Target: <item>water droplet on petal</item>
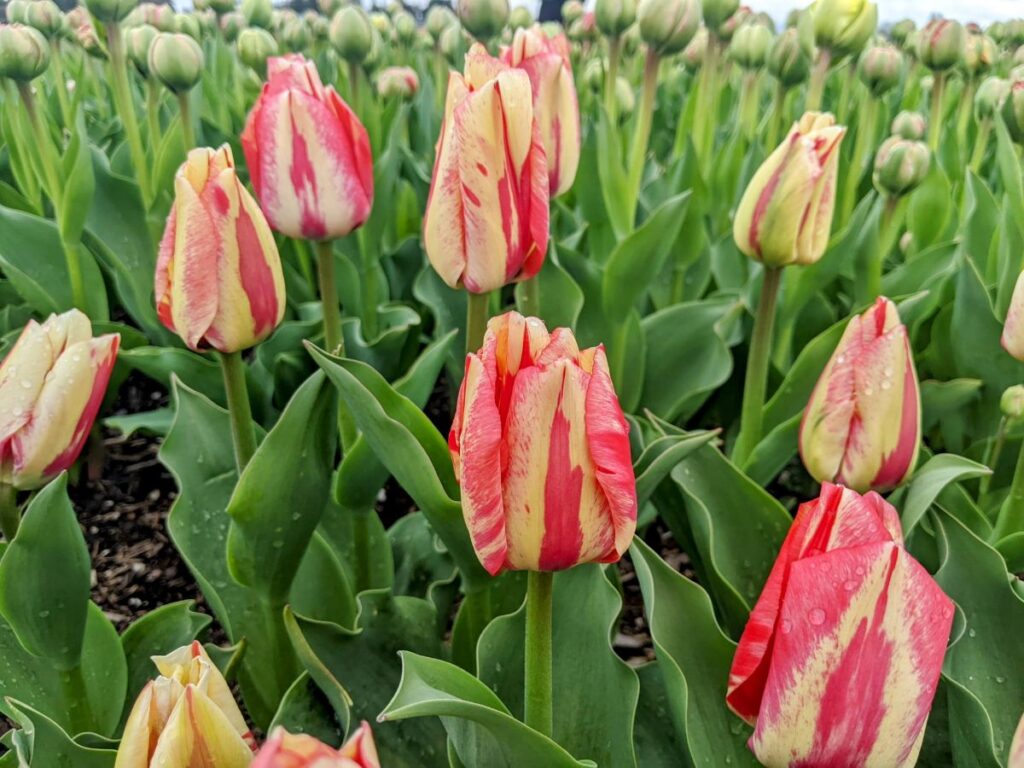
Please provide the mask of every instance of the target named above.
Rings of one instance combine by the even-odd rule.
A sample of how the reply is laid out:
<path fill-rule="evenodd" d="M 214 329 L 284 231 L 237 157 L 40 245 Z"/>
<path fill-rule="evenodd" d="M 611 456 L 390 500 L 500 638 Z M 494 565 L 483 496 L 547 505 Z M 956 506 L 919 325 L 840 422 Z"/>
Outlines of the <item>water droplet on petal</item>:
<path fill-rule="evenodd" d="M 781 623 L 780 629 L 783 634 L 788 634 L 792 629 L 792 622 L 788 619 L 783 619 Z"/>
<path fill-rule="evenodd" d="M 824 610 L 820 608 L 813 608 L 808 615 L 808 620 L 812 625 L 819 626 L 825 622 L 826 614 Z"/>

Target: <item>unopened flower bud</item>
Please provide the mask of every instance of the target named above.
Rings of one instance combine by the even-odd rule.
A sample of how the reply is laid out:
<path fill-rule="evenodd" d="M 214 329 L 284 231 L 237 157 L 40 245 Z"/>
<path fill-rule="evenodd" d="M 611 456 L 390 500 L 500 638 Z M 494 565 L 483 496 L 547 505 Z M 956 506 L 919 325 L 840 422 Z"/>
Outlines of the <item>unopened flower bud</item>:
<path fill-rule="evenodd" d="M 595 93 L 600 92 L 603 86 L 605 75 L 605 66 L 603 61 L 598 58 L 592 58 L 587 61 L 582 74 L 582 81 L 583 87 Z"/>
<path fill-rule="evenodd" d="M 917 50 L 918 58 L 924 66 L 934 71 L 939 72 L 950 69 L 960 61 L 964 51 L 966 35 L 964 28 L 958 21 L 946 19 L 934 19 L 922 30 L 917 41 Z"/>
<path fill-rule="evenodd" d="M 412 15 L 405 11 L 401 11 L 393 16 L 393 24 L 397 40 L 403 45 L 408 46 L 414 42 L 417 30 L 417 24 Z"/>
<path fill-rule="evenodd" d="M 991 120 L 1002 108 L 1010 91 L 1010 82 L 1002 78 L 991 76 L 982 81 L 975 94 L 974 101 L 974 107 L 975 115 L 978 120 Z"/>
<path fill-rule="evenodd" d="M 242 29 L 244 29 L 247 25 L 246 19 L 242 13 L 237 11 L 233 11 L 223 15 L 220 19 L 219 24 L 222 33 L 226 41 L 231 42 L 235 42 Z"/>
<path fill-rule="evenodd" d="M 312 37 L 311 31 L 305 22 L 299 18 L 288 22 L 283 29 L 281 36 L 282 41 L 286 49 L 295 52 L 300 52 L 309 47 Z"/>
<path fill-rule="evenodd" d="M 190 90 L 199 82 L 203 71 L 204 59 L 202 50 L 194 39 L 183 33 L 160 33 L 151 43 L 149 55 L 149 68 L 151 73 L 172 92 L 181 93 Z"/>
<path fill-rule="evenodd" d="M 279 51 L 275 38 L 264 29 L 257 27 L 249 27 L 241 32 L 238 37 L 237 46 L 239 57 L 246 66 L 255 71 L 262 77 L 266 75 L 266 64 L 269 57 L 278 55 Z"/>
<path fill-rule="evenodd" d="M 1000 403 L 1000 407 L 1003 414 L 1007 419 L 1018 420 L 1024 418 L 1024 385 L 1015 385 L 1006 389 L 1001 397 Z"/>
<path fill-rule="evenodd" d="M 737 31 L 746 24 L 752 16 L 750 9 L 745 6 L 740 6 L 730 17 L 717 28 L 717 37 L 723 41 L 731 41 Z"/>
<path fill-rule="evenodd" d="M 0 28 L 0 78 L 7 77 L 19 82 L 29 82 L 42 74 L 48 68 L 50 57 L 50 48 L 44 36 L 35 28 L 18 24 L 2 24 Z"/>
<path fill-rule="evenodd" d="M 1011 136 L 1016 143 L 1024 143 L 1024 79 L 1014 81 L 1010 87 L 1009 93 L 1003 104 L 1002 115 Z"/>
<path fill-rule="evenodd" d="M 774 37 L 771 31 L 759 23 L 747 23 L 738 30 L 734 36 L 729 47 L 729 55 L 737 64 L 745 69 L 758 69 L 764 65 L 768 54 L 774 42 Z"/>
<path fill-rule="evenodd" d="M 972 78 L 986 74 L 992 67 L 998 56 L 998 50 L 994 41 L 989 37 L 982 34 L 968 34 L 966 40 L 963 55 L 963 64 L 966 74 Z"/>
<path fill-rule="evenodd" d="M 782 86 L 788 88 L 806 80 L 809 73 L 810 61 L 800 41 L 798 30 L 794 27 L 789 27 L 775 40 L 766 62 L 769 72 L 780 82 Z"/>
<path fill-rule="evenodd" d="M 628 79 L 621 75 L 617 77 L 615 87 L 615 94 L 617 106 L 617 111 L 620 121 L 632 115 L 635 108 L 635 93 Z"/>
<path fill-rule="evenodd" d="M 637 0 L 597 0 L 594 8 L 595 20 L 598 30 L 604 35 L 610 38 L 618 38 L 637 18 Z"/>
<path fill-rule="evenodd" d="M 271 25 L 273 14 L 273 7 L 270 0 L 242 0 L 241 7 L 241 12 L 244 16 L 248 25 L 265 29 L 269 29 Z"/>
<path fill-rule="evenodd" d="M 10 0 L 6 7 L 6 17 L 9 24 L 25 24 L 29 0 Z"/>
<path fill-rule="evenodd" d="M 446 6 L 442 5 L 435 5 L 430 8 L 426 18 L 426 28 L 435 44 L 439 43 L 441 35 L 448 26 L 459 23 L 457 19 L 450 9 Z"/>
<path fill-rule="evenodd" d="M 534 24 L 535 20 L 530 10 L 524 6 L 517 6 L 511 10 L 509 18 L 509 26 L 513 32 L 518 29 L 524 29 L 528 28 Z"/>
<path fill-rule="evenodd" d="M 878 21 L 878 12 L 875 4 L 866 0 L 817 0 L 813 14 L 813 24 L 815 41 L 818 46 L 828 50 L 836 57 L 859 54 L 876 30 Z"/>
<path fill-rule="evenodd" d="M 902 46 L 906 41 L 909 35 L 916 30 L 916 25 L 914 21 L 910 19 L 903 19 L 892 25 L 889 32 L 890 37 L 897 45 Z"/>
<path fill-rule="evenodd" d="M 887 45 L 869 47 L 865 50 L 859 59 L 858 73 L 861 80 L 875 96 L 881 96 L 900 82 L 903 72 L 903 55 L 894 47 Z"/>
<path fill-rule="evenodd" d="M 451 25 L 444 30 L 441 35 L 438 42 L 438 46 L 442 54 L 449 63 L 453 66 L 459 66 L 465 54 L 466 46 L 464 33 L 460 24 L 456 23 Z"/>
<path fill-rule="evenodd" d="M 151 46 L 156 37 L 160 34 L 155 28 L 147 24 L 143 24 L 127 30 L 124 35 L 125 47 L 128 56 L 142 77 L 146 78 L 150 76 L 149 61 L 149 55 Z"/>
<path fill-rule="evenodd" d="M 104 23 L 118 22 L 124 19 L 137 6 L 137 0 L 86 0 L 85 5 L 92 15 L 98 20 Z"/>
<path fill-rule="evenodd" d="M 705 26 L 712 30 L 716 30 L 738 11 L 740 4 L 739 0 L 705 0 L 702 4 L 702 9 Z"/>
<path fill-rule="evenodd" d="M 24 15 L 24 23 L 36 29 L 49 39 L 53 38 L 62 31 L 64 22 L 63 15 L 59 7 L 51 0 L 35 0 L 29 3 Z"/>
<path fill-rule="evenodd" d="M 637 18 L 641 37 L 650 48 L 661 55 L 669 55 L 683 50 L 695 35 L 700 25 L 701 8 L 699 0 L 640 0 L 637 12 Z"/>
<path fill-rule="evenodd" d="M 202 31 L 199 19 L 194 14 L 178 14 L 175 19 L 176 23 L 176 31 L 191 38 L 194 41 L 198 42 L 202 37 Z"/>
<path fill-rule="evenodd" d="M 573 22 L 582 17 L 585 11 L 583 3 L 578 0 L 567 0 L 562 7 L 562 18 L 563 24 L 567 27 Z"/>
<path fill-rule="evenodd" d="M 416 93 L 419 88 L 419 79 L 415 70 L 409 67 L 392 66 L 382 70 L 377 77 L 376 81 L 378 94 L 384 99 L 397 98 L 404 100 L 411 99 Z"/>
<path fill-rule="evenodd" d="M 921 113 L 906 111 L 901 111 L 894 119 L 891 126 L 891 131 L 893 135 L 912 140 L 919 140 L 923 138 L 927 129 L 927 124 L 926 119 Z"/>
<path fill-rule="evenodd" d="M 707 48 L 709 34 L 706 27 L 702 26 L 682 52 L 681 56 L 687 68 L 693 71 L 697 71 L 702 66 Z"/>
<path fill-rule="evenodd" d="M 368 17 L 360 5 L 347 5 L 335 14 L 330 24 L 329 35 L 331 43 L 338 55 L 347 61 L 354 64 L 362 63 L 369 53 L 372 45 L 372 28 Z"/>
<path fill-rule="evenodd" d="M 921 184 L 928 174 L 930 163 L 930 150 L 924 142 L 894 136 L 884 141 L 876 156 L 873 178 L 876 188 L 892 197 L 898 197 L 908 193 Z"/>
<path fill-rule="evenodd" d="M 504 27 L 508 19 L 510 11 L 509 0 L 457 0 L 457 13 L 464 28 L 474 37 L 479 40 L 487 40 L 499 34 Z"/>

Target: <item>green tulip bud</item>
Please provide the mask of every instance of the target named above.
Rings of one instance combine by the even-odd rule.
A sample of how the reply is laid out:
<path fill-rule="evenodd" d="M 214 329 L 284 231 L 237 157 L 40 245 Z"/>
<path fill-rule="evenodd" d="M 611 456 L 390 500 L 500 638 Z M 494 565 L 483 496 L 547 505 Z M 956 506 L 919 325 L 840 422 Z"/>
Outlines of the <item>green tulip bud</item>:
<path fill-rule="evenodd" d="M 995 43 L 991 38 L 981 34 L 968 34 L 966 38 L 965 47 L 963 53 L 963 67 L 967 75 L 972 78 L 985 74 L 990 70 L 998 56 L 998 50 Z"/>
<path fill-rule="evenodd" d="M 265 29 L 269 29 L 271 25 L 273 14 L 273 7 L 270 0 L 242 0 L 241 7 L 241 12 L 245 18 L 248 25 Z"/>
<path fill-rule="evenodd" d="M 991 120 L 1002 109 L 1010 90 L 1010 81 L 1002 78 L 991 76 L 982 81 L 975 94 L 974 101 L 974 110 L 976 118 L 980 121 L 985 120 Z"/>
<path fill-rule="evenodd" d="M 716 30 L 728 20 L 732 16 L 736 13 L 740 5 L 739 0 L 704 0 L 702 6 L 703 18 L 705 26 L 712 30 Z"/>
<path fill-rule="evenodd" d="M 426 18 L 426 29 L 431 36 L 435 44 L 439 43 L 441 35 L 448 26 L 457 23 L 457 19 L 450 9 L 446 6 L 440 5 L 435 5 L 430 8 Z"/>
<path fill-rule="evenodd" d="M 1013 81 L 1002 107 L 1002 116 L 1013 140 L 1019 144 L 1024 144 L 1024 79 L 1018 79 Z"/>
<path fill-rule="evenodd" d="M 582 83 L 584 87 L 594 93 L 599 93 L 603 87 L 605 76 L 605 65 L 602 59 L 596 58 L 592 58 L 587 61 L 582 74 Z"/>
<path fill-rule="evenodd" d="M 889 35 L 893 42 L 902 47 L 909 37 L 916 29 L 916 25 L 914 21 L 910 19 L 903 19 L 892 25 L 889 32 Z"/>
<path fill-rule="evenodd" d="M 416 22 L 412 15 L 405 11 L 401 11 L 393 16 L 393 24 L 398 41 L 404 45 L 411 45 L 415 38 L 418 27 Z"/>
<path fill-rule="evenodd" d="M 373 28 L 371 38 L 371 44 L 369 52 L 363 61 L 362 66 L 368 73 L 372 73 L 381 63 L 383 59 L 384 41 L 380 33 Z"/>
<path fill-rule="evenodd" d="M 729 48 L 729 55 L 739 66 L 745 69 L 758 69 L 764 65 L 774 42 L 774 34 L 760 23 L 747 23 L 738 29 L 731 41 Z"/>
<path fill-rule="evenodd" d="M 876 30 L 878 21 L 878 12 L 875 4 L 866 0 L 817 0 L 814 6 L 813 17 L 814 38 L 817 45 L 828 50 L 836 57 L 859 54 Z"/>
<path fill-rule="evenodd" d="M 315 11 L 311 10 L 307 10 L 303 15 L 303 19 L 316 40 L 327 40 L 329 36 L 329 22 L 327 18 Z"/>
<path fill-rule="evenodd" d="M 736 32 L 751 18 L 752 14 L 749 8 L 741 6 L 737 11 L 718 27 L 716 31 L 718 39 L 725 41 L 731 41 Z"/>
<path fill-rule="evenodd" d="M 124 35 L 126 53 L 142 77 L 146 78 L 150 76 L 149 63 L 149 56 L 151 45 L 160 32 L 148 24 L 144 24 L 127 30 Z"/>
<path fill-rule="evenodd" d="M 526 6 L 517 6 L 511 10 L 509 18 L 509 25 L 512 30 L 523 29 L 531 27 L 535 21 L 532 13 Z"/>
<path fill-rule="evenodd" d="M 104 23 L 119 22 L 127 16 L 137 4 L 137 0 L 85 0 L 86 7 L 95 18 Z"/>
<path fill-rule="evenodd" d="M 594 17 L 598 30 L 604 35 L 610 38 L 617 38 L 637 19 L 637 0 L 597 0 L 594 9 Z"/>
<path fill-rule="evenodd" d="M 317 0 L 317 5 L 322 14 L 328 19 L 332 18 L 346 4 L 344 0 Z"/>
<path fill-rule="evenodd" d="M 562 21 L 564 26 L 568 27 L 570 24 L 583 16 L 585 12 L 585 8 L 583 4 L 580 0 L 566 0 L 562 7 Z"/>
<path fill-rule="evenodd" d="M 627 28 L 620 36 L 622 56 L 630 57 L 634 56 L 640 49 L 642 41 L 638 23 L 634 23 Z"/>
<path fill-rule="evenodd" d="M 918 58 L 924 66 L 936 72 L 948 70 L 960 61 L 964 51 L 966 35 L 964 28 L 959 22 L 946 19 L 934 19 L 922 30 L 917 41 L 917 50 Z"/>
<path fill-rule="evenodd" d="M 161 32 L 177 32 L 176 15 L 170 5 L 158 5 L 151 3 L 145 3 L 137 8 L 140 12 L 142 23 L 146 23 Z"/>
<path fill-rule="evenodd" d="M 860 58 L 858 68 L 858 75 L 874 96 L 881 96 L 899 83 L 902 77 L 904 66 L 903 55 L 895 48 L 889 45 L 881 45 L 867 48 Z"/>
<path fill-rule="evenodd" d="M 635 108 L 635 94 L 633 88 L 628 79 L 621 75 L 616 78 L 615 96 L 617 104 L 617 114 L 620 122 L 632 114 Z"/>
<path fill-rule="evenodd" d="M 175 93 L 183 93 L 194 87 L 200 80 L 204 64 L 204 58 L 202 50 L 195 39 L 184 33 L 159 33 L 152 42 L 149 51 L 149 70 L 164 86 Z"/>
<path fill-rule="evenodd" d="M 474 37 L 479 40 L 487 40 L 493 38 L 501 32 L 505 25 L 510 13 L 509 0 L 458 0 L 457 11 L 460 20 L 464 28 Z"/>
<path fill-rule="evenodd" d="M 344 7 L 332 18 L 329 29 L 329 40 L 340 57 L 353 64 L 362 63 L 370 52 L 373 30 L 369 19 L 360 5 L 349 5 Z"/>
<path fill-rule="evenodd" d="M 1002 413 L 1007 419 L 1014 420 L 1018 420 L 1024 418 L 1024 385 L 1015 385 L 1006 389 L 1001 397 L 1000 406 Z"/>
<path fill-rule="evenodd" d="M 438 47 L 445 59 L 453 66 L 460 66 L 465 53 L 466 48 L 463 31 L 460 24 L 456 23 L 449 26 L 442 32 L 438 42 Z"/>
<path fill-rule="evenodd" d="M 195 15 L 182 13 L 176 16 L 176 31 L 189 37 L 196 41 L 202 40 L 202 33 L 199 20 Z"/>
<path fill-rule="evenodd" d="M 50 48 L 44 36 L 35 28 L 19 24 L 0 24 L 0 78 L 7 77 L 19 82 L 27 83 L 44 73 L 50 62 Z"/>
<path fill-rule="evenodd" d="M 10 0 L 7 5 L 6 10 L 6 15 L 7 19 L 10 24 L 27 24 L 26 18 L 29 0 Z"/>
<path fill-rule="evenodd" d="M 381 35 L 389 39 L 392 37 L 393 28 L 391 18 L 387 13 L 376 11 L 369 14 L 368 18 L 373 29 Z"/>
<path fill-rule="evenodd" d="M 650 48 L 661 55 L 673 54 L 683 50 L 694 37 L 700 26 L 701 9 L 699 0 L 640 0 L 637 12 L 637 18 L 641 37 Z"/>
<path fill-rule="evenodd" d="M 235 8 L 235 0 L 207 0 L 207 8 L 212 11 L 218 17 L 234 10 Z"/>
<path fill-rule="evenodd" d="M 1024 44 L 1024 19 L 1017 18 L 1005 22 L 1005 31 L 1003 37 L 1004 42 L 1014 47 Z"/>
<path fill-rule="evenodd" d="M 690 42 L 682 52 L 681 57 L 686 67 L 693 71 L 697 71 L 702 66 L 707 47 L 709 34 L 706 27 L 702 26 L 698 31 Z"/>
<path fill-rule="evenodd" d="M 277 55 L 279 51 L 275 38 L 264 29 L 257 27 L 249 27 L 240 32 L 237 42 L 237 48 L 240 60 L 248 67 L 256 72 L 263 78 L 266 74 L 266 62 L 269 57 Z"/>
<path fill-rule="evenodd" d="M 873 177 L 874 184 L 878 190 L 894 198 L 907 194 L 923 182 L 928 173 L 930 165 L 930 151 L 927 145 L 920 141 L 905 139 L 897 135 L 886 140 L 879 149 L 875 161 Z"/>
<path fill-rule="evenodd" d="M 50 40 L 62 32 L 64 22 L 63 14 L 58 6 L 51 0 L 35 0 L 30 2 L 24 13 L 24 23 L 36 29 Z"/>
<path fill-rule="evenodd" d="M 295 19 L 286 23 L 281 35 L 282 43 L 287 50 L 298 52 L 304 50 L 310 45 L 312 37 L 310 29 L 302 19 Z"/>
<path fill-rule="evenodd" d="M 220 29 L 225 39 L 229 42 L 235 42 L 241 32 L 247 25 L 245 17 L 241 12 L 233 11 L 222 16 L 220 20 Z"/>
<path fill-rule="evenodd" d="M 891 126 L 891 130 L 892 134 L 909 140 L 919 140 L 924 137 L 927 129 L 927 122 L 925 117 L 921 113 L 906 111 L 901 111 L 894 119 Z"/>
<path fill-rule="evenodd" d="M 767 68 L 784 88 L 790 88 L 806 80 L 809 74 L 810 60 L 801 44 L 797 28 L 789 27 L 775 40 L 766 62 Z"/>

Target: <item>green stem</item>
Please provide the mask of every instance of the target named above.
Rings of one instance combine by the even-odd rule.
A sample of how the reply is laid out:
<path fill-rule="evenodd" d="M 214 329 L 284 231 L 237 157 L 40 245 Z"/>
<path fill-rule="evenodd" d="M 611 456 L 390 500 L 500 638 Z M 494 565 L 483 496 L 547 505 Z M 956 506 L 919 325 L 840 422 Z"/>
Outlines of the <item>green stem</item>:
<path fill-rule="evenodd" d="M 992 127 L 992 122 L 990 118 L 986 118 L 981 121 L 979 125 L 979 129 L 974 143 L 974 147 L 969 166 L 972 171 L 977 174 L 983 161 L 987 149 Z"/>
<path fill-rule="evenodd" d="M 552 612 L 553 573 L 529 571 L 526 605 L 525 658 L 525 724 L 535 730 L 550 737 L 553 729 L 552 710 Z"/>
<path fill-rule="evenodd" d="M 701 71 L 700 96 L 696 118 L 695 133 L 697 137 L 697 147 L 705 177 L 710 170 L 714 145 L 715 132 L 717 127 L 717 114 L 713 111 L 717 100 L 716 95 L 718 75 L 718 62 L 721 50 L 720 42 L 715 34 L 709 34 Z"/>
<path fill-rule="evenodd" d="M 1000 459 L 1005 442 L 1008 423 L 1008 419 L 1004 416 L 1000 421 L 995 440 L 987 444 L 982 463 L 991 469 L 991 473 L 982 477 L 979 484 L 979 500 L 984 499 L 987 495 L 991 484 L 991 480 Z"/>
<path fill-rule="evenodd" d="M 370 574 L 369 559 L 371 555 L 370 548 L 370 516 L 377 513 L 372 509 L 362 513 L 354 513 L 353 519 L 354 575 L 355 584 L 353 586 L 356 593 L 366 590 L 370 588 Z"/>
<path fill-rule="evenodd" d="M 482 347 L 489 316 L 489 293 L 477 293 L 467 292 L 466 346 L 466 353 L 476 352 Z"/>
<path fill-rule="evenodd" d="M 945 72 L 935 72 L 933 76 L 933 86 L 931 96 L 931 114 L 929 128 L 929 145 L 933 152 L 938 151 L 941 134 L 941 122 L 943 114 L 943 104 L 946 76 Z"/>
<path fill-rule="evenodd" d="M 848 116 L 849 104 L 856 76 L 856 67 L 852 60 L 846 68 L 846 72 L 843 80 L 837 112 L 837 120 L 842 124 L 848 124 Z"/>
<path fill-rule="evenodd" d="M 341 319 L 335 277 L 335 260 L 331 241 L 317 241 L 314 246 L 317 258 L 319 290 L 322 307 L 324 339 L 325 347 L 328 352 L 340 356 L 344 356 L 344 344 L 341 329 Z"/>
<path fill-rule="evenodd" d="M 0 483 L 0 530 L 8 542 L 13 540 L 20 525 L 20 513 L 17 503 L 17 492 L 13 485 L 6 483 Z"/>
<path fill-rule="evenodd" d="M 993 533 L 993 541 L 997 541 L 1009 535 L 1024 531 L 1024 441 L 1022 441 L 1014 474 L 1009 493 L 1000 511 Z"/>
<path fill-rule="evenodd" d="M 821 48 L 818 52 L 811 74 L 805 106 L 805 111 L 818 111 L 821 107 L 825 84 L 831 62 L 831 54 L 827 49 Z"/>
<path fill-rule="evenodd" d="M 245 377 L 245 366 L 240 352 L 223 353 L 220 356 L 229 413 L 237 467 L 240 475 L 256 451 L 256 438 L 249 397 Z"/>
<path fill-rule="evenodd" d="M 445 59 L 440 49 L 435 47 L 434 54 L 434 70 L 435 88 L 436 92 L 435 97 L 437 111 L 439 115 L 443 115 L 446 98 L 447 88 L 447 68 Z"/>
<path fill-rule="evenodd" d="M 785 110 L 786 92 L 782 83 L 777 83 L 773 99 L 773 106 L 771 119 L 768 122 L 768 131 L 765 142 L 765 149 L 770 152 L 777 146 L 779 140 L 779 136 L 785 128 L 786 117 Z"/>
<path fill-rule="evenodd" d="M 742 405 L 740 432 L 734 448 L 733 462 L 741 468 L 762 437 L 763 410 L 765 399 L 773 329 L 777 299 L 782 273 L 782 268 L 765 266 L 759 301 L 755 316 L 747 363 Z"/>
<path fill-rule="evenodd" d="M 194 129 L 191 112 L 191 104 L 188 92 L 181 92 L 176 94 L 180 115 L 184 145 L 186 153 L 190 151 L 196 147 L 196 143 Z"/>
<path fill-rule="evenodd" d="M 69 735 L 76 735 L 87 732 L 93 729 L 93 715 L 81 664 L 68 670 L 61 671 L 59 675 L 68 710 L 70 732 Z"/>
<path fill-rule="evenodd" d="M 645 59 L 641 100 L 629 162 L 629 187 L 634 214 L 629 218 L 632 226 L 640 192 L 654 111 L 660 58 L 655 50 L 648 48 Z"/>
<path fill-rule="evenodd" d="M 56 85 L 57 96 L 63 124 L 66 129 L 72 130 L 74 121 L 69 102 L 67 88 L 67 80 L 64 72 L 63 59 L 63 54 L 61 50 L 60 38 L 55 37 L 50 40 L 51 54 L 51 66 Z"/>
<path fill-rule="evenodd" d="M 749 141 L 753 138 L 756 128 L 756 121 L 752 126 L 751 122 L 756 120 L 756 113 L 752 111 L 752 106 L 756 73 L 752 71 L 744 70 L 742 75 L 740 96 L 737 105 L 737 118 L 743 137 Z"/>
<path fill-rule="evenodd" d="M 374 254 L 370 250 L 364 234 L 365 230 L 359 228 L 356 232 L 357 244 L 363 267 L 362 333 L 363 337 L 367 343 L 374 341 L 379 335 L 378 308 L 380 303 L 379 266 Z"/>
<path fill-rule="evenodd" d="M 857 190 L 865 169 L 865 161 L 874 140 L 874 134 L 879 104 L 878 100 L 870 95 L 862 106 L 858 113 L 858 121 L 856 137 L 852 156 L 845 179 L 845 186 L 842 199 L 842 208 L 838 223 L 840 228 L 848 222 L 855 206 Z"/>
<path fill-rule="evenodd" d="M 154 146 L 160 146 L 162 139 L 162 133 L 159 116 L 160 85 L 152 76 L 146 80 L 146 106 L 147 122 L 150 144 Z"/>
<path fill-rule="evenodd" d="M 959 100 L 957 119 L 957 128 L 958 146 L 962 147 L 966 146 L 969 123 L 973 110 L 974 97 L 977 83 L 975 78 L 971 77 L 965 81 L 964 87 L 960 95 Z"/>
<path fill-rule="evenodd" d="M 128 79 L 123 37 L 120 25 L 115 22 L 107 23 L 107 39 L 111 81 L 116 109 L 121 118 L 133 165 L 145 205 L 148 209 L 151 202 L 151 193 L 147 160 L 138 125 Z"/>
<path fill-rule="evenodd" d="M 866 260 L 863 271 L 863 280 L 859 281 L 856 287 L 856 299 L 859 306 L 866 306 L 881 295 L 882 281 L 885 260 L 889 253 L 891 232 L 894 221 L 899 198 L 894 196 L 887 196 L 882 211 L 879 228 L 878 246 L 874 249 L 869 249 L 865 252 Z"/>
<path fill-rule="evenodd" d="M 359 66 L 356 62 L 348 61 L 348 77 L 350 104 L 351 108 L 358 113 L 359 81 L 360 74 L 359 70 Z"/>
<path fill-rule="evenodd" d="M 604 96 L 605 108 L 611 124 L 615 125 L 617 121 L 617 108 L 616 85 L 618 75 L 621 46 L 621 39 L 617 36 L 608 39 L 608 65 L 604 85 Z"/>
<path fill-rule="evenodd" d="M 540 293 L 539 288 L 538 275 L 531 278 L 522 283 L 521 288 L 521 299 L 519 309 L 523 315 L 541 318 L 540 305 Z"/>

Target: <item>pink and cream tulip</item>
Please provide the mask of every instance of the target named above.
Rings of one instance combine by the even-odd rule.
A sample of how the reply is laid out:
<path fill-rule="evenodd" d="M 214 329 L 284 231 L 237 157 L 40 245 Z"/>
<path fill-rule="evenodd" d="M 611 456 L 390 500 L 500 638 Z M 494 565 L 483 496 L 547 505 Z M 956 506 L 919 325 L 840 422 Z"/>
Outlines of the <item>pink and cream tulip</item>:
<path fill-rule="evenodd" d="M 907 333 L 892 302 L 882 296 L 863 314 L 852 318 L 816 385 L 802 418 L 799 443 L 801 457 L 809 473 L 820 482 L 838 482 L 862 493 L 870 489 L 882 491 L 896 487 L 913 471 L 917 459 L 921 429 L 921 411 L 918 381 Z"/>
<path fill-rule="evenodd" d="M 314 64 L 297 53 L 268 59 L 268 81 L 248 117 L 241 139 L 254 190 L 272 228 L 289 236 L 317 241 L 337 238 L 348 234 L 364 223 L 369 215 L 373 199 L 373 172 L 371 148 L 366 130 L 356 115 L 332 87 L 323 85 Z"/>
<path fill-rule="evenodd" d="M 202 148 L 192 150 L 175 176 L 175 198 L 159 249 L 155 280 L 155 294 L 159 319 L 193 350 L 212 348 L 227 354 L 251 347 L 269 335 L 281 321 L 285 308 L 285 289 L 281 264 L 275 241 L 258 205 L 237 177 L 230 148 L 226 144 L 217 150 Z"/>
<path fill-rule="evenodd" d="M 833 116 L 827 113 L 807 112 L 794 125 L 786 138 L 756 171 L 742 197 L 734 218 L 734 239 L 738 249 L 749 257 L 772 267 L 781 267 L 791 264 L 812 264 L 821 258 L 827 245 L 833 217 L 840 144 L 846 131 L 845 127 L 836 125 Z"/>
<path fill-rule="evenodd" d="M 942 666 L 955 608 L 927 571 L 905 550 L 897 511 L 874 492 L 863 496 L 845 488 L 825 483 L 820 499 L 802 504 L 740 640 L 730 674 L 726 701 L 734 712 L 756 728 L 748 744 L 758 759 L 767 767 L 832 768 L 839 765 L 908 768 L 915 764 Z"/>
<path fill-rule="evenodd" d="M 148 683 L 139 695 L 129 715 L 117 754 L 115 768 L 247 768 L 251 765 L 256 744 L 225 680 L 198 641 L 164 656 L 152 658 L 161 675 Z"/>
<path fill-rule="evenodd" d="M 31 319 L 0 367 L 0 482 L 24 490 L 36 490 L 61 472 L 70 468 L 80 454 L 105 395 L 120 343 L 120 335 L 112 334 L 93 338 L 90 320 L 77 309 L 58 315 L 52 315 L 41 324 Z"/>
<path fill-rule="evenodd" d="M 478 559 L 492 575 L 504 570 L 554 571 L 589 562 L 616 562 L 629 545 L 636 526 L 637 502 L 627 425 L 612 384 L 603 346 L 580 350 L 571 331 L 560 327 L 550 334 L 541 321 L 511 312 L 490 320 L 481 351 L 467 356 L 466 370 L 448 443 L 462 491 L 463 512 Z"/>
<path fill-rule="evenodd" d="M 529 77 L 532 88 L 534 113 L 538 122 L 547 160 L 550 194 L 555 197 L 570 189 L 575 179 L 580 156 L 580 119 L 568 43 L 563 33 L 549 38 L 540 27 L 516 29 L 511 45 L 502 52 L 502 60 L 510 66 L 525 71 Z"/>
<path fill-rule="evenodd" d="M 549 214 L 549 187 L 547 159 L 535 110 L 529 76 L 522 70 L 509 68 L 476 43 L 466 57 L 465 74 L 450 73 L 445 111 L 424 221 L 424 246 L 432 266 L 450 287 L 463 286 L 472 293 L 486 293 L 512 282 L 530 278 L 540 270 L 547 250 Z"/>
<path fill-rule="evenodd" d="M 1007 768 L 1024 768 L 1024 715 L 1022 715 L 1017 727 L 1011 744 L 1009 758 Z"/>
<path fill-rule="evenodd" d="M 385 98 L 398 97 L 405 99 L 410 99 L 418 92 L 420 85 L 418 76 L 415 70 L 410 67 L 400 66 L 393 66 L 383 69 L 377 76 L 377 90 L 380 96 Z"/>
<path fill-rule="evenodd" d="M 333 749 L 309 735 L 288 733 L 282 728 L 276 729 L 261 750 L 251 768 L 381 768 L 370 726 L 365 720 L 340 750 Z"/>
<path fill-rule="evenodd" d="M 1007 314 L 1001 339 L 1002 346 L 1009 354 L 1018 360 L 1024 361 L 1024 272 L 1022 272 L 1016 282 Z"/>

